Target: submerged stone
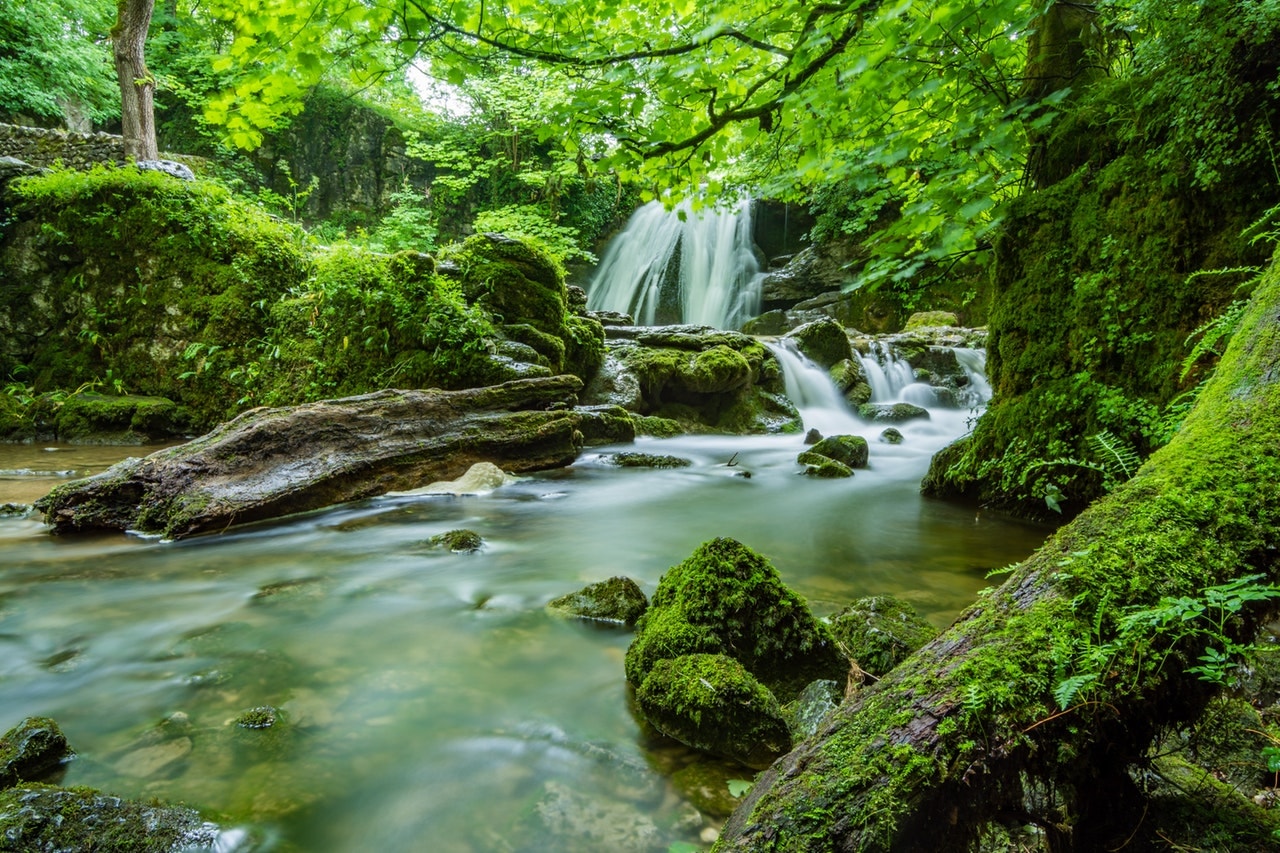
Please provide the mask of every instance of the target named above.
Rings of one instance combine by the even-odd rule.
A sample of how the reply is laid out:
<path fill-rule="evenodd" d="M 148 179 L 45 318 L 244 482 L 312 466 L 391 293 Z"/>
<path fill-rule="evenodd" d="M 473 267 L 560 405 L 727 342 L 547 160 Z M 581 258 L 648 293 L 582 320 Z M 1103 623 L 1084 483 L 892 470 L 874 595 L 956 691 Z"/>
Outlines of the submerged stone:
<path fill-rule="evenodd" d="M 636 696 L 640 709 L 651 724 L 661 732 L 691 747 L 729 758 L 750 767 L 762 769 L 791 747 L 790 734 L 775 696 L 738 662 L 722 654 L 690 654 L 658 661 L 637 689 Z"/>
<path fill-rule="evenodd" d="M 730 790 L 730 783 L 745 784 L 743 768 L 737 763 L 708 757 L 697 760 L 671 774 L 670 779 L 672 785 L 691 803 L 702 812 L 714 818 L 726 818 L 736 808 L 741 799 Z"/>
<path fill-rule="evenodd" d="M 0 788 L 12 786 L 22 782 L 39 780 L 48 776 L 75 755 L 54 719 L 39 717 L 28 717 L 0 737 Z"/>
<path fill-rule="evenodd" d="M 648 599 L 633 579 L 619 576 L 604 581 L 593 583 L 574 593 L 557 598 L 547 604 L 548 609 L 562 614 L 587 620 L 619 624 L 632 628 L 648 607 Z"/>
<path fill-rule="evenodd" d="M 937 634 L 937 629 L 917 614 L 910 604 L 889 594 L 859 599 L 830 618 L 831 629 L 848 654 L 865 671 L 877 677 L 881 677 Z"/>
<path fill-rule="evenodd" d="M 637 452 L 622 452 L 609 455 L 605 459 L 612 464 L 621 467 L 674 468 L 688 467 L 692 464 L 690 460 L 670 455 L 652 454 Z"/>
<path fill-rule="evenodd" d="M 277 709 L 271 706 L 259 706 L 243 712 L 236 718 L 235 723 L 238 727 L 248 729 L 263 729 L 270 728 L 276 725 L 279 719 Z"/>
<path fill-rule="evenodd" d="M 474 553 L 479 551 L 483 544 L 483 538 L 477 533 L 468 529 L 457 529 L 438 534 L 428 539 L 426 544 L 430 547 L 439 548 L 445 548 L 455 553 Z"/>
<path fill-rule="evenodd" d="M 111 853 L 190 853 L 219 850 L 221 832 L 218 826 L 205 820 L 193 809 L 129 801 L 82 788 L 70 789 L 23 786 L 0 792 L 0 849 L 11 851 L 107 851 Z"/>

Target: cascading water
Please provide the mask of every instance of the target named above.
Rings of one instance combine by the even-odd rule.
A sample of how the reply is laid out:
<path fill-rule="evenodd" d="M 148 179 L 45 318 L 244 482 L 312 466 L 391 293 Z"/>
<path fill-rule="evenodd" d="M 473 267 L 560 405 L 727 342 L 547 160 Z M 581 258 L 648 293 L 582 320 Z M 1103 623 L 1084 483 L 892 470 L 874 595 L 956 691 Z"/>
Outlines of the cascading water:
<path fill-rule="evenodd" d="M 587 290 L 590 310 L 628 312 L 641 326 L 662 323 L 694 323 L 732 330 L 759 312 L 761 271 L 752 236 L 751 202 L 745 200 L 731 210 L 713 209 L 694 211 L 688 200 L 671 211 L 655 200 L 639 208 L 619 235 L 610 244 Z"/>

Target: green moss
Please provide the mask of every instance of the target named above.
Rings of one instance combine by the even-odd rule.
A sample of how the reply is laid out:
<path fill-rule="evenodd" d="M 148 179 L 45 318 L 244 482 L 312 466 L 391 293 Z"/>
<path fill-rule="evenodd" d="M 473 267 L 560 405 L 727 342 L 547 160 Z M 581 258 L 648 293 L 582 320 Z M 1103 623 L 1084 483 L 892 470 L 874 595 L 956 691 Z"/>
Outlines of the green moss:
<path fill-rule="evenodd" d="M 654 416 L 633 415 L 632 418 L 637 435 L 650 436 L 662 438 L 674 437 L 683 434 L 685 430 L 679 422 L 675 420 Z"/>
<path fill-rule="evenodd" d="M 468 529 L 457 529 L 436 535 L 427 540 L 427 546 L 435 548 L 443 548 L 456 553 L 474 553 L 479 551 L 483 545 L 483 538 L 477 533 Z"/>
<path fill-rule="evenodd" d="M 854 473 L 853 469 L 842 462 L 830 458 L 824 455 L 810 451 L 805 451 L 798 455 L 797 462 L 805 466 L 804 475 L 826 479 L 834 479 L 852 477 Z"/>
<path fill-rule="evenodd" d="M 83 788 L 63 789 L 41 786 L 23 786 L 0 792 L 0 836 L 9 850 L 36 851 L 109 851 L 113 853 L 168 853 L 188 849 L 213 847 L 219 830 L 190 809 L 126 801 Z"/>
<path fill-rule="evenodd" d="M 260 706 L 248 710 L 237 716 L 235 723 L 238 727 L 248 729 L 264 729 L 273 727 L 278 721 L 278 710 L 271 706 Z"/>
<path fill-rule="evenodd" d="M 26 719 L 0 737 L 0 788 L 5 788 L 24 781 L 37 780 L 46 776 L 75 754 L 55 721 L 49 718 L 31 717 Z"/>
<path fill-rule="evenodd" d="M 692 464 L 689 459 L 668 455 L 642 453 L 636 452 L 623 452 L 612 454 L 606 459 L 612 464 L 622 467 L 662 468 L 668 469 L 686 467 Z"/>
<path fill-rule="evenodd" d="M 959 325 L 958 319 L 955 313 L 947 311 L 927 311 L 912 314 L 907 320 L 903 330 L 909 331 L 922 328 L 945 327 L 954 327 Z"/>
<path fill-rule="evenodd" d="M 691 654 L 657 661 L 636 691 L 637 702 L 645 716 L 659 731 L 689 746 L 738 761 L 750 767 L 764 768 L 792 745 L 777 698 L 738 662 L 722 654 Z"/>
<path fill-rule="evenodd" d="M 852 468 L 866 468 L 868 460 L 869 452 L 867 440 L 861 436 L 847 435 L 837 435 L 825 437 L 810 447 L 808 452 L 829 458 Z"/>
<path fill-rule="evenodd" d="M 852 358 L 852 351 L 846 332 L 839 322 L 829 318 L 824 318 L 805 324 L 788 334 L 788 339 L 794 341 L 801 352 L 825 370 L 841 362 Z"/>
<path fill-rule="evenodd" d="M 170 400 L 160 397 L 147 397 L 130 395 L 114 396 L 85 392 L 70 396 L 59 405 L 54 416 L 53 424 L 58 440 L 73 442 L 89 440 L 117 444 L 138 444 L 178 437 L 190 430 L 191 418 L 186 411 Z"/>
<path fill-rule="evenodd" d="M 479 305 L 506 324 L 528 324 L 545 333 L 561 338 L 565 335 L 567 299 L 564 269 L 548 255 L 526 240 L 494 234 L 479 234 L 468 239 L 457 247 L 446 252 L 445 256 L 457 263 L 460 269 L 463 292 L 468 302 Z"/>
<path fill-rule="evenodd" d="M 937 630 L 917 614 L 910 604 L 888 595 L 860 599 L 832 616 L 829 621 L 833 633 L 846 652 L 862 669 L 876 677 L 881 677 L 937 634 Z"/>
<path fill-rule="evenodd" d="M 551 610 L 587 620 L 612 623 L 632 627 L 648 608 L 648 599 L 632 579 L 624 577 L 615 577 L 607 580 L 591 584 L 579 591 L 551 600 L 547 606 Z"/>
<path fill-rule="evenodd" d="M 785 702 L 806 685 L 817 678 L 843 678 L 848 668 L 827 627 L 813 617 L 804 601 L 788 589 L 769 561 L 732 539 L 716 539 L 703 544 L 687 559 L 664 574 L 625 658 L 628 682 L 637 687 L 659 660 L 698 653 L 729 654 Z"/>
<path fill-rule="evenodd" d="M 565 352 L 564 371 L 578 376 L 585 383 L 591 380 L 602 366 L 605 356 L 605 338 L 604 327 L 599 321 L 589 318 L 571 315 L 566 318 L 566 333 L 564 339 Z"/>

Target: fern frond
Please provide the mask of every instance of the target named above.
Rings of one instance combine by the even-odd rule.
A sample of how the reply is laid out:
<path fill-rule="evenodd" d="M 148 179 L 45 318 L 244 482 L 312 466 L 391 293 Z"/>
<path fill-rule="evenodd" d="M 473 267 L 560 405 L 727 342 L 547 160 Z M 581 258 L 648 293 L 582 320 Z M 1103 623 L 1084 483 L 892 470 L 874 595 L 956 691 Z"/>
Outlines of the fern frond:
<path fill-rule="evenodd" d="M 1087 439 L 1102 461 L 1105 471 L 1114 481 L 1121 482 L 1132 478 L 1142 463 L 1141 457 L 1134 447 L 1105 428 Z"/>
<path fill-rule="evenodd" d="M 1060 682 L 1053 690 L 1054 698 L 1061 710 L 1067 710 L 1080 690 L 1097 678 L 1097 673 L 1085 673 L 1069 677 Z"/>
<path fill-rule="evenodd" d="M 1207 353 L 1221 354 L 1217 345 L 1226 343 L 1237 329 L 1248 304 L 1248 300 L 1235 300 L 1219 315 L 1198 327 L 1188 336 L 1184 344 L 1191 344 L 1192 340 L 1198 338 L 1183 362 L 1179 380 L 1184 379 L 1199 360 Z"/>

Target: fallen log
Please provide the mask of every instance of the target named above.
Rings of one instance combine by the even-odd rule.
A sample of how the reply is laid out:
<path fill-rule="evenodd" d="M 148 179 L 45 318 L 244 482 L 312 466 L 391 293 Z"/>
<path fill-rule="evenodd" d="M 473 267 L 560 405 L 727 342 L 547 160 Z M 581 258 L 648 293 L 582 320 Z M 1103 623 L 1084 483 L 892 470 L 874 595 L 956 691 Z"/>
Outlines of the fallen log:
<path fill-rule="evenodd" d="M 36 503 L 54 533 L 84 530 L 132 530 L 175 539 L 419 486 L 460 476 L 474 463 L 486 460 L 515 473 L 570 465 L 581 447 L 583 420 L 602 416 L 572 409 L 581 383 L 575 376 L 562 376 L 512 381 L 496 386 L 458 391 L 388 391 L 291 407 L 251 409 L 198 439 L 136 459 L 128 459 L 97 476 L 59 486 Z"/>
<path fill-rule="evenodd" d="M 1157 734 L 1194 719 L 1216 688 L 1201 677 L 1206 659 L 1249 641 L 1271 601 L 1226 608 L 1221 586 L 1257 574 L 1262 585 L 1280 573 L 1280 276 L 1280 262 L 1265 277 L 1214 376 L 1176 437 L 1148 460 L 1135 477 L 1090 507 L 959 618 L 955 624 L 880 681 L 848 698 L 817 734 L 767 769 L 729 820 L 715 851 L 948 851 L 969 849 L 992 825 L 1036 825 L 1050 850 L 1150 849 L 1156 839 L 1132 770 L 1146 766 Z"/>

